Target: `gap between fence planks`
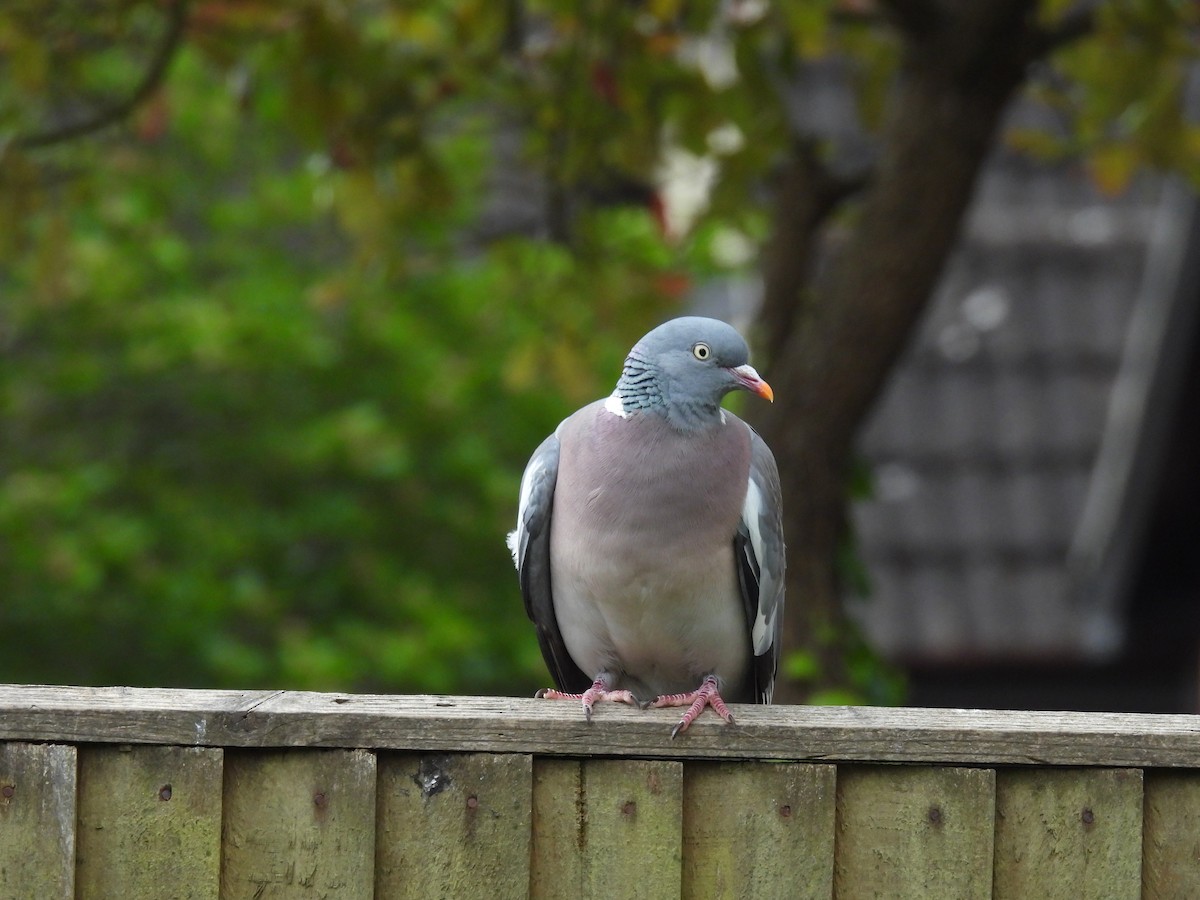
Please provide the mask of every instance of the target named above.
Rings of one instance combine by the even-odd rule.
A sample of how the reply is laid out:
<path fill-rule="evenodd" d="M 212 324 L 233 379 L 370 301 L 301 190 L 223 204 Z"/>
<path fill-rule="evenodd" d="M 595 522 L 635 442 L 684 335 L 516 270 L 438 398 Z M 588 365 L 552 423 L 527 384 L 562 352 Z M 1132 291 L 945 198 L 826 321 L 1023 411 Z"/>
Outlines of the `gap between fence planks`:
<path fill-rule="evenodd" d="M 0 685 L 0 740 L 108 743 L 144 743 L 237 748 L 300 747 L 430 751 L 469 750 L 561 756 L 602 755 L 672 758 L 722 758 L 990 765 L 1041 765 L 1200 768 L 1200 716 L 853 707 L 735 706 L 737 725 L 727 726 L 708 714 L 675 740 L 668 737 L 678 711 L 633 709 L 619 704 L 602 704 L 589 726 L 575 703 L 513 698 L 409 695 L 390 696 L 278 691 L 274 692 Z"/>

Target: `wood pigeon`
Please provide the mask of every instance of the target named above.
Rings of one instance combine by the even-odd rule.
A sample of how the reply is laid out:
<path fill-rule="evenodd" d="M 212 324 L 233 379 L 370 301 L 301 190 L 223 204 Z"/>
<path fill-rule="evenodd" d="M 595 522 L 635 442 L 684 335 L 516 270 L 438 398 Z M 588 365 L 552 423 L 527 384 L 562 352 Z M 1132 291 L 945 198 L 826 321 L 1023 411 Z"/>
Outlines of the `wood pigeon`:
<path fill-rule="evenodd" d="M 595 701 L 621 701 L 640 706 L 688 706 L 671 737 L 685 730 L 708 704 L 729 723 L 734 721 L 721 695 L 733 702 L 769 703 L 779 660 L 785 561 L 778 470 L 772 453 L 753 428 L 719 405 L 727 392 L 744 389 L 772 401 L 772 389 L 748 363 L 747 344 L 734 328 L 715 319 L 686 317 L 671 320 L 648 333 L 630 351 L 614 393 L 569 415 L 535 451 L 522 476 L 517 528 L 508 537 L 528 615 L 534 623 L 541 650 L 558 689 L 539 692 L 539 697 L 580 700 L 589 722 Z"/>

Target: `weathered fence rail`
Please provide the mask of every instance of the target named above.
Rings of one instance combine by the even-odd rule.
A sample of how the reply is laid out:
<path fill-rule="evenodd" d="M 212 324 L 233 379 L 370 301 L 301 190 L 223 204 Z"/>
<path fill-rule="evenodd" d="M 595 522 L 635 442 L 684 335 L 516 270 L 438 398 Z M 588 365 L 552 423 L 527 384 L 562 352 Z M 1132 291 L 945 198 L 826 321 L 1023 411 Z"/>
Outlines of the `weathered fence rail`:
<path fill-rule="evenodd" d="M 736 728 L 706 717 L 673 742 L 668 733 L 677 713 L 604 706 L 589 727 L 573 704 L 497 698 L 0 686 L 0 898 L 483 897 L 656 897 L 1185 898 L 1200 898 L 1200 717 L 857 708 L 739 707 Z"/>

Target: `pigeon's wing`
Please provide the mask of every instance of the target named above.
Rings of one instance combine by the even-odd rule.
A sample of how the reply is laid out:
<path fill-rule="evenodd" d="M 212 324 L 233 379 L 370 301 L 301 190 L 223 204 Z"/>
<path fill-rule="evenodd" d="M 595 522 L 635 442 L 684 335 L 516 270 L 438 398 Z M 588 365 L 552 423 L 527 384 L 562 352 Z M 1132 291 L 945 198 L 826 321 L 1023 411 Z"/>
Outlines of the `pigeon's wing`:
<path fill-rule="evenodd" d="M 785 548 L 782 524 L 780 483 L 775 459 L 764 441 L 752 430 L 752 457 L 746 495 L 735 541 L 735 552 L 739 573 L 739 582 L 753 646 L 753 680 L 756 703 L 770 703 L 781 650 L 781 630 L 784 599 Z"/>
<path fill-rule="evenodd" d="M 563 641 L 555 615 L 551 582 L 550 541 L 554 491 L 558 472 L 560 446 L 557 432 L 546 438 L 533 454 L 525 470 L 521 484 L 517 529 L 508 535 L 508 544 L 516 566 L 527 615 L 533 621 L 542 654 L 558 689 L 577 693 L 587 689 L 593 681 L 572 660 Z"/>

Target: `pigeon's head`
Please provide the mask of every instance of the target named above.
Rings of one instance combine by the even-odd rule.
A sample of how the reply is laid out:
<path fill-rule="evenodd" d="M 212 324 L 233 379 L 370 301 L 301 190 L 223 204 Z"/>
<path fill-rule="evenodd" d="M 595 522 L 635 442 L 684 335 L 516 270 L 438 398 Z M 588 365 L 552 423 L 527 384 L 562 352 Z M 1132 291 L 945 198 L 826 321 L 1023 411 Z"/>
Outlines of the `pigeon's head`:
<path fill-rule="evenodd" d="M 671 320 L 652 330 L 636 344 L 627 357 L 616 392 L 626 413 L 641 409 L 654 409 L 665 414 L 678 427 L 695 428 L 719 419 L 721 398 L 733 390 L 746 390 L 773 401 L 773 391 L 748 362 L 749 352 L 745 340 L 732 326 L 718 320 L 699 317 L 684 317 Z"/>

